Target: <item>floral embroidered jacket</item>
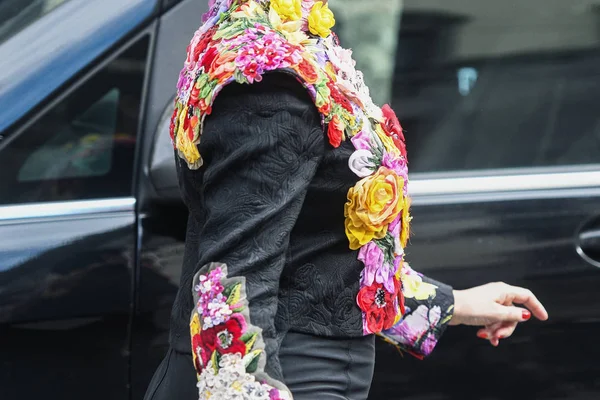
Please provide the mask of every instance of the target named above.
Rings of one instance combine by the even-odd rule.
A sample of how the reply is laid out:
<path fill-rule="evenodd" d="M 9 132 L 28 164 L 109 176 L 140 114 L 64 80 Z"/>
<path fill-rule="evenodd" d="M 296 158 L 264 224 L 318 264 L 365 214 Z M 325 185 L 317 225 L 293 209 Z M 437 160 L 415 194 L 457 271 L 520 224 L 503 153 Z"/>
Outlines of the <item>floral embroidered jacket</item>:
<path fill-rule="evenodd" d="M 188 55 L 178 83 L 178 92 L 170 132 L 178 154 L 179 181 L 190 213 L 181 288 L 173 310 L 171 345 L 178 351 L 192 351 L 199 378 L 199 398 L 237 398 L 275 399 L 292 397 L 283 384 L 277 353 L 282 339 L 289 330 L 325 336 L 348 337 L 376 334 L 419 358 L 431 352 L 452 316 L 453 300 L 451 288 L 414 272 L 403 257 L 410 226 L 407 161 L 402 128 L 390 106 L 374 106 L 360 72 L 355 70 L 350 51 L 339 46 L 331 30 L 335 17 L 324 2 L 309 0 L 215 0 L 188 48 Z"/>

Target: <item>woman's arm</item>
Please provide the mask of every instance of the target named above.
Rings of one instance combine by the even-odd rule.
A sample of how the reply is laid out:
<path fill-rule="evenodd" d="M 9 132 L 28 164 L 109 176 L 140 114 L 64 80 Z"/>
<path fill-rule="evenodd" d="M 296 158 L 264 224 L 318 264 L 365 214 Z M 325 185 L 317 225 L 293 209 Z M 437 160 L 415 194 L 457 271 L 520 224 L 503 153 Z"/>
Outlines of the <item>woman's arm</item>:
<path fill-rule="evenodd" d="M 192 332 L 200 348 L 197 366 L 206 367 L 216 349 L 219 357 L 236 349 L 242 348 L 245 356 L 251 356 L 252 350 L 265 350 L 266 364 L 257 363 L 257 381 L 263 367 L 269 377 L 279 381 L 283 380 L 278 358 L 279 339 L 276 327 L 279 281 L 286 260 L 291 232 L 299 215 L 309 185 L 325 152 L 325 141 L 318 112 L 305 90 L 291 77 L 277 75 L 264 78 L 263 82 L 250 85 L 231 84 L 225 88 L 216 100 L 212 114 L 206 119 L 199 149 L 205 164 L 199 171 L 187 170 L 183 161 L 181 168 L 184 192 L 189 202 L 195 196 L 199 196 L 201 205 L 195 214 L 200 215 L 198 232 L 199 261 L 196 267 L 195 306 L 200 308 L 198 321 L 193 321 Z M 202 338 L 202 334 L 223 320 L 231 320 L 226 331 L 210 331 L 213 337 Z M 214 278 L 222 281 L 213 292 L 208 291 L 205 297 L 201 283 Z M 219 338 L 232 339 L 235 346 L 227 341 L 226 348 L 220 345 Z M 227 267 L 209 275 L 218 266 L 210 263 L 224 263 Z M 194 332 L 194 324 L 205 324 Z M 222 301 L 217 299 L 217 292 L 223 295 Z M 226 310 L 217 315 L 215 309 Z M 247 347 L 239 347 L 241 339 Z M 257 339 L 251 336 L 261 331 Z M 251 364 L 247 372 L 256 367 Z M 210 300 L 216 303 L 209 307 Z"/>

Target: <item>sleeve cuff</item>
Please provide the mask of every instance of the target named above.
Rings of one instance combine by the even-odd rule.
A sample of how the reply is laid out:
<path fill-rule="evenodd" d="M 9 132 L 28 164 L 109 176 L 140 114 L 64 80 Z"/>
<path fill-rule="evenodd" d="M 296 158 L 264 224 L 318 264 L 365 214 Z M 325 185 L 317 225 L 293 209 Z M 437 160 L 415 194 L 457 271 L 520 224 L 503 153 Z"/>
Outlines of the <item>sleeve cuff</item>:
<path fill-rule="evenodd" d="M 380 333 L 385 340 L 394 345 L 399 349 L 421 359 L 431 354 L 445 331 L 453 315 L 454 307 L 454 297 L 452 287 L 422 276 L 411 270 L 411 275 L 403 277 L 406 313 L 392 328 Z"/>

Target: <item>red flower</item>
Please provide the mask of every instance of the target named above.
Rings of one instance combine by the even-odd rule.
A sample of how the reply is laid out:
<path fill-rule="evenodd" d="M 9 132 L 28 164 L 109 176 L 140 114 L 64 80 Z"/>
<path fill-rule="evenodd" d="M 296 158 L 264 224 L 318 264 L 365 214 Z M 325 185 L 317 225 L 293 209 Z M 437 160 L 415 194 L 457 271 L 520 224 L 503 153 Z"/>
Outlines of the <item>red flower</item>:
<path fill-rule="evenodd" d="M 174 144 L 175 142 L 175 128 L 176 122 L 178 115 L 178 110 L 176 107 L 172 115 L 170 125 L 170 135 L 173 142 Z"/>
<path fill-rule="evenodd" d="M 197 62 L 200 56 L 205 50 L 208 45 L 211 41 L 218 27 L 219 26 L 215 26 L 205 33 L 200 41 L 193 50 L 194 51 L 190 52 L 190 48 L 188 45 L 188 62 Z"/>
<path fill-rule="evenodd" d="M 329 115 L 332 109 L 331 104 L 331 102 L 327 102 L 317 110 L 323 115 L 327 116 Z"/>
<path fill-rule="evenodd" d="M 386 134 L 393 139 L 395 146 L 400 150 L 402 155 L 406 158 L 407 154 L 406 152 L 405 139 L 402 127 L 395 113 L 390 106 L 386 104 L 382 109 L 384 120 L 383 129 Z"/>
<path fill-rule="evenodd" d="M 335 148 L 339 147 L 343 138 L 344 126 L 343 124 L 337 115 L 334 115 L 328 126 L 328 135 L 330 144 Z"/>
<path fill-rule="evenodd" d="M 194 82 L 190 96 L 189 103 L 190 105 L 197 106 L 199 101 L 200 90 L 197 88 L 195 83 Z"/>
<path fill-rule="evenodd" d="M 367 328 L 371 333 L 378 333 L 393 326 L 397 313 L 395 300 L 397 296 L 398 288 L 398 282 L 394 277 L 395 287 L 396 289 L 394 293 L 387 292 L 382 284 L 377 283 L 361 288 L 357 297 L 357 302 L 362 311 L 365 313 Z"/>
<path fill-rule="evenodd" d="M 211 47 L 203 56 L 200 65 L 205 68 L 203 69 L 207 72 L 210 70 L 213 63 L 216 58 L 217 58 L 218 54 L 216 47 Z"/>
<path fill-rule="evenodd" d="M 316 70 L 312 64 L 308 60 L 303 59 L 300 63 L 295 69 L 304 80 L 309 84 L 313 84 L 317 83 L 319 76 Z"/>
<path fill-rule="evenodd" d="M 200 334 L 192 336 L 192 349 L 196 356 L 195 363 L 195 367 L 198 373 L 200 373 L 209 360 L 213 350 L 206 349 L 203 347 L 203 343 Z"/>
<path fill-rule="evenodd" d="M 338 104 L 340 105 L 349 112 L 353 114 L 353 109 L 347 97 L 342 94 L 331 80 L 327 81 L 327 86 L 330 90 L 332 99 Z"/>
<path fill-rule="evenodd" d="M 210 328 L 206 329 L 201 332 L 202 349 L 209 353 L 208 358 L 210 357 L 215 350 L 221 354 L 231 354 L 240 353 L 243 357 L 246 353 L 246 345 L 241 339 L 243 332 L 244 325 L 242 316 L 234 315 L 226 323 Z"/>

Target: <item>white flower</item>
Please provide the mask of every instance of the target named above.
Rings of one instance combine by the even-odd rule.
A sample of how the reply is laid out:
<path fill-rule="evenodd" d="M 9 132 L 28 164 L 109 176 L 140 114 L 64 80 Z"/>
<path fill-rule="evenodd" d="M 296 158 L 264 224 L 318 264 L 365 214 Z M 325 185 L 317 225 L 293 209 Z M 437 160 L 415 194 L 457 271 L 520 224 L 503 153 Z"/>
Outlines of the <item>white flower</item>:
<path fill-rule="evenodd" d="M 349 167 L 355 174 L 361 178 L 372 175 L 376 166 L 372 160 L 373 154 L 368 150 L 364 149 L 360 149 L 353 152 L 349 159 Z"/>

